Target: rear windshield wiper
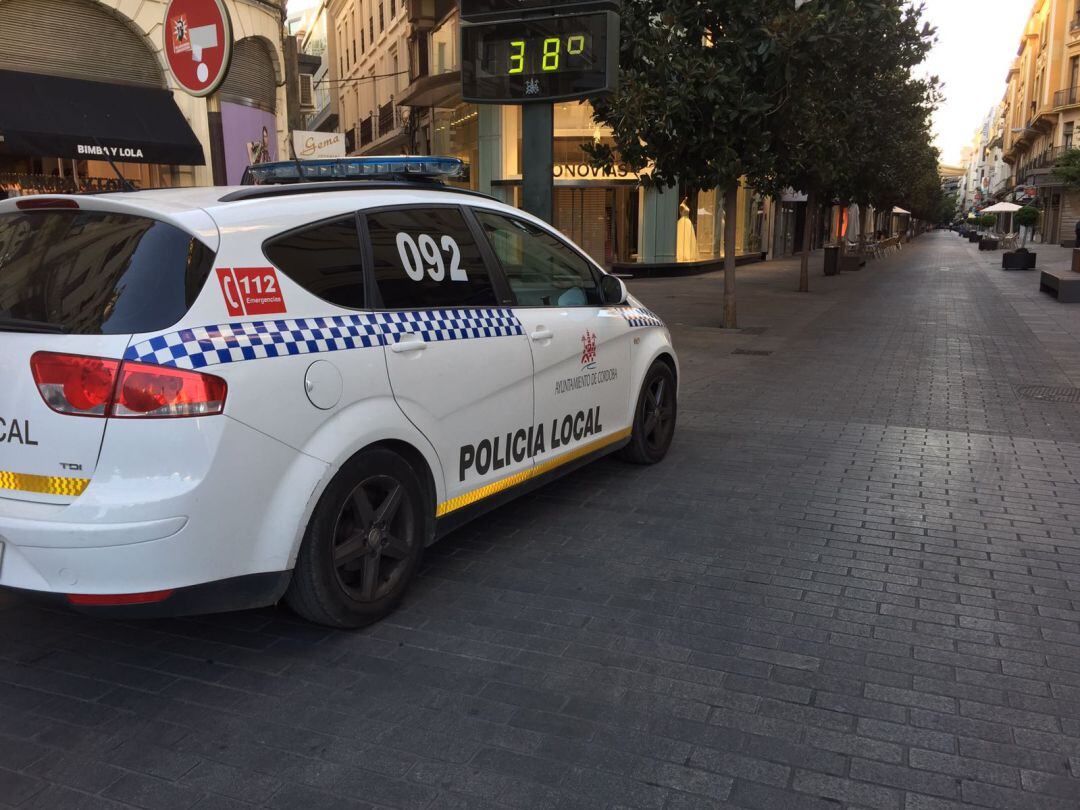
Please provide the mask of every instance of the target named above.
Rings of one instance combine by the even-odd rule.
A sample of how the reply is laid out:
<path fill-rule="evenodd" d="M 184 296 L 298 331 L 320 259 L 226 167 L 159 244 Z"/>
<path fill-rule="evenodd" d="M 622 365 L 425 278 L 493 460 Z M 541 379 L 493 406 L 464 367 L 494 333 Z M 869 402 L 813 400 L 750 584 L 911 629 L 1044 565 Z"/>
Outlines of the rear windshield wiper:
<path fill-rule="evenodd" d="M 48 333 L 63 334 L 69 331 L 65 326 L 45 321 L 4 317 L 0 316 L 0 331 L 6 331 L 36 333 Z"/>

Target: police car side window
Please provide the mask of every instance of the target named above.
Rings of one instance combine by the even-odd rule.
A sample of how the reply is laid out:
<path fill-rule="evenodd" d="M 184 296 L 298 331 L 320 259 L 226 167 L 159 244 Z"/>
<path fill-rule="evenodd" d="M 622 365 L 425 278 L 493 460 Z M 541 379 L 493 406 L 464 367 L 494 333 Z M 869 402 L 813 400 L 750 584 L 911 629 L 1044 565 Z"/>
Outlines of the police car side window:
<path fill-rule="evenodd" d="M 590 263 L 550 233 L 526 221 L 475 209 L 477 218 L 502 266 L 505 275 L 519 305 L 551 307 L 598 306 L 603 303 L 597 278 Z"/>
<path fill-rule="evenodd" d="M 354 214 L 294 231 L 268 241 L 264 246 L 264 252 L 268 259 L 286 275 L 309 292 L 328 302 L 347 308 L 361 309 L 365 307 L 362 259 Z"/>
<path fill-rule="evenodd" d="M 367 227 L 372 249 L 374 277 L 385 308 L 394 309 L 487 306 L 498 305 L 497 296 L 479 248 L 460 210 L 453 208 L 406 208 L 373 212 L 366 215 Z"/>

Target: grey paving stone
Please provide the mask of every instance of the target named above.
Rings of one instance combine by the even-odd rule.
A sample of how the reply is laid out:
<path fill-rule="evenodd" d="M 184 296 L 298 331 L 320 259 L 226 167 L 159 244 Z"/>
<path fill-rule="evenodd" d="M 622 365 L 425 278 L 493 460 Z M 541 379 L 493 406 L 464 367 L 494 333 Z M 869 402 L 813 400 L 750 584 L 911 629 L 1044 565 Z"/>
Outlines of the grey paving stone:
<path fill-rule="evenodd" d="M 360 633 L 338 633 L 304 624 L 282 609 L 162 622 L 110 622 L 47 610 L 0 592 L 0 804 L 28 807 L 275 808 L 611 808 L 791 810 L 955 810 L 964 806 L 1055 810 L 1080 807 L 1080 408 L 1017 398 L 1020 385 L 1080 385 L 1080 309 L 1048 300 L 1030 275 L 1005 273 L 954 235 L 927 235 L 857 274 L 811 278 L 811 295 L 795 293 L 796 261 L 739 268 L 740 312 L 761 334 L 719 331 L 719 276 L 629 282 L 671 328 L 682 362 L 679 429 L 669 459 L 650 469 L 602 460 L 480 519 L 430 548 L 418 584 L 392 618 Z M 1067 262 L 1067 252 L 1040 245 L 1040 260 Z M 737 348 L 770 350 L 772 355 L 732 355 Z"/>

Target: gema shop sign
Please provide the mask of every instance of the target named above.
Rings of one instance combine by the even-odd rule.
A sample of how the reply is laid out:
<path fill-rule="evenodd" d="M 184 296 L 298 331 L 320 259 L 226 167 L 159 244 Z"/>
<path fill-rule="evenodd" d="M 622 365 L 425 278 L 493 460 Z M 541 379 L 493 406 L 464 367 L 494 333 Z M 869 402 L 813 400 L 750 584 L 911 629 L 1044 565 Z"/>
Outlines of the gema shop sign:
<path fill-rule="evenodd" d="M 227 74 L 232 52 L 232 25 L 223 0 L 170 0 L 166 8 L 163 28 L 164 50 L 169 69 L 179 86 L 193 96 L 202 97 L 214 92 L 224 80 Z"/>

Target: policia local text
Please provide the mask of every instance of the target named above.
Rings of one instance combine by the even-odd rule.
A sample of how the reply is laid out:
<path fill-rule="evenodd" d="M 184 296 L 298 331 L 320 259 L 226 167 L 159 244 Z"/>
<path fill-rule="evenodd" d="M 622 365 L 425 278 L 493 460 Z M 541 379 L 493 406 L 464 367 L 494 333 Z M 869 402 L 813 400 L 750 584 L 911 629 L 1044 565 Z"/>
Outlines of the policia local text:
<path fill-rule="evenodd" d="M 546 452 L 544 424 L 539 424 L 480 441 L 477 445 L 463 445 L 460 450 L 459 480 L 464 481 L 467 472 L 472 469 L 481 476 Z M 598 405 L 589 410 L 566 415 L 561 419 L 552 420 L 550 428 L 550 448 L 554 450 L 602 432 L 603 428 L 600 419 L 600 409 Z"/>

